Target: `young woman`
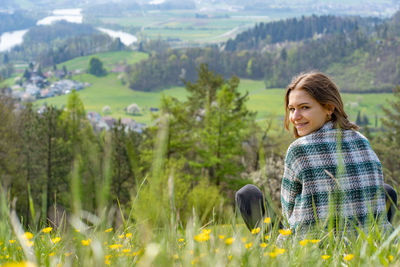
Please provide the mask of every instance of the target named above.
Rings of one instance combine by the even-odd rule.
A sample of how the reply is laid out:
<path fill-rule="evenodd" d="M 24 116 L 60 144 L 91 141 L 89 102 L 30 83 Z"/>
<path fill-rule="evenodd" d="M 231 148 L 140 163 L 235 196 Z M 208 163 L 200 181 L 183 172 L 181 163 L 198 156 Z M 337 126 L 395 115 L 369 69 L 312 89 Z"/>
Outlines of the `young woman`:
<path fill-rule="evenodd" d="M 312 232 L 317 224 L 328 229 L 328 225 L 334 226 L 336 231 L 351 231 L 356 227 L 366 230 L 374 223 L 387 230 L 391 229 L 390 221 L 394 210 L 392 203 L 396 203 L 397 196 L 393 188 L 384 184 L 381 164 L 366 138 L 358 132 L 358 126 L 350 122 L 344 110 L 343 103 L 337 87 L 330 78 L 320 72 L 309 72 L 294 78 L 287 88 L 285 98 L 285 127 L 288 131 L 291 124 L 296 140 L 289 146 L 286 156 L 284 173 L 281 189 L 281 200 L 284 225 L 299 235 L 303 235 Z M 248 228 L 252 229 L 260 223 L 265 213 L 265 203 L 261 191 L 253 185 L 247 185 L 236 193 L 236 203 Z M 385 207 L 390 207 L 389 212 Z"/>

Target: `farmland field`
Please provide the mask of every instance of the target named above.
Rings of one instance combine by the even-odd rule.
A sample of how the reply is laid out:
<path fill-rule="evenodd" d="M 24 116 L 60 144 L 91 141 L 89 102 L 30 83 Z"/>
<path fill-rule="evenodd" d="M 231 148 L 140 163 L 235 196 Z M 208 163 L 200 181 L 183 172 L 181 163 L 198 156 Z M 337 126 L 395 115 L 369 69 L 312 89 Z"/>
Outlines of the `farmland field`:
<path fill-rule="evenodd" d="M 158 107 L 161 98 L 163 94 L 173 96 L 180 100 L 184 100 L 187 94 L 184 87 L 175 87 L 157 92 L 147 92 L 133 91 L 119 81 L 116 74 L 112 73 L 104 77 L 99 78 L 88 74 L 77 75 L 73 79 L 84 82 L 89 82 L 91 86 L 79 92 L 81 98 L 87 111 L 96 111 L 100 113 L 103 107 L 107 105 L 111 107 L 112 116 L 117 118 L 122 117 L 130 117 L 125 113 L 124 108 L 133 103 L 137 103 L 142 110 L 142 116 L 133 116 L 132 118 L 141 123 L 151 123 L 151 118 L 150 107 Z M 263 81 L 246 80 L 242 79 L 238 89 L 243 93 L 249 92 L 249 99 L 247 105 L 250 110 L 257 112 L 257 120 L 261 121 L 273 117 L 283 118 L 284 114 L 283 103 L 284 93 L 284 89 L 266 89 Z M 381 108 L 391 96 L 391 94 L 343 94 L 345 108 L 351 120 L 355 121 L 358 111 L 369 117 L 372 126 L 374 123 L 375 113 L 378 118 L 384 115 Z M 50 98 L 37 101 L 37 106 L 44 103 L 56 105 L 60 107 L 66 104 L 67 96 L 57 96 L 59 97 Z"/>

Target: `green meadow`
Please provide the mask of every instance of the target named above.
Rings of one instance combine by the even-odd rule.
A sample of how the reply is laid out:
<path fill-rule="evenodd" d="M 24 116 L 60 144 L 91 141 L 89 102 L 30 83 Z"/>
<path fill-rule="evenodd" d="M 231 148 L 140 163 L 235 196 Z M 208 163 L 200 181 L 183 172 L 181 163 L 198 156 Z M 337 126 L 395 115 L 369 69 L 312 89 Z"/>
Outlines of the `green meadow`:
<path fill-rule="evenodd" d="M 163 94 L 175 97 L 183 101 L 187 95 L 184 87 L 175 87 L 156 92 L 144 92 L 131 90 L 118 79 L 118 74 L 111 73 L 104 77 L 98 77 L 88 74 L 75 75 L 73 79 L 83 82 L 87 82 L 92 85 L 79 92 L 81 98 L 87 111 L 95 111 L 101 114 L 104 106 L 109 106 L 112 112 L 110 115 L 116 118 L 126 117 L 130 117 L 139 122 L 147 124 L 151 122 L 151 112 L 148 110 L 152 107 L 159 107 L 160 100 Z M 247 105 L 250 110 L 257 112 L 257 120 L 261 121 L 272 118 L 283 118 L 284 114 L 284 89 L 265 89 L 264 81 L 259 81 L 242 79 L 238 88 L 243 94 L 248 92 L 248 100 Z M 345 108 L 351 120 L 355 121 L 358 112 L 369 117 L 371 126 L 374 126 L 375 115 L 380 119 L 383 115 L 382 106 L 386 105 L 386 101 L 391 98 L 391 94 L 343 94 L 343 99 L 345 104 Z M 39 106 L 45 103 L 61 107 L 66 104 L 68 95 L 64 95 L 40 100 L 35 103 Z M 124 110 L 131 103 L 136 103 L 142 109 L 142 114 L 137 116 L 128 116 Z M 67 62 L 68 65 L 73 63 Z"/>

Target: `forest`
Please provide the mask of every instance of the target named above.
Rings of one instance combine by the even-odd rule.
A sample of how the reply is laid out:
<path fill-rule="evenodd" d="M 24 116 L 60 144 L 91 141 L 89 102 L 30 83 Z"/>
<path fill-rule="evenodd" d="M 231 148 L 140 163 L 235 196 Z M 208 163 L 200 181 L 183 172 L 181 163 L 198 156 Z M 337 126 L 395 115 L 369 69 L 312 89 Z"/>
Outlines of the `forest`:
<path fill-rule="evenodd" d="M 370 19 L 352 18 L 346 19 L 327 16 L 314 16 L 256 25 L 253 29 L 239 34 L 234 40 L 230 40 L 223 46 L 210 46 L 205 48 L 167 49 L 152 54 L 149 59 L 127 69 L 130 87 L 135 90 L 152 91 L 171 86 L 183 84 L 185 80 L 194 82 L 195 76 L 195 68 L 200 63 L 207 63 L 212 70 L 227 77 L 235 75 L 241 78 L 264 80 L 267 88 L 278 88 L 285 87 L 288 80 L 294 75 L 300 72 L 315 69 L 328 73 L 335 79 L 344 92 L 391 92 L 392 88 L 400 82 L 399 47 L 399 21 L 400 13 L 398 12 L 390 20 L 381 22 Z M 286 34 L 274 34 L 278 32 Z"/>

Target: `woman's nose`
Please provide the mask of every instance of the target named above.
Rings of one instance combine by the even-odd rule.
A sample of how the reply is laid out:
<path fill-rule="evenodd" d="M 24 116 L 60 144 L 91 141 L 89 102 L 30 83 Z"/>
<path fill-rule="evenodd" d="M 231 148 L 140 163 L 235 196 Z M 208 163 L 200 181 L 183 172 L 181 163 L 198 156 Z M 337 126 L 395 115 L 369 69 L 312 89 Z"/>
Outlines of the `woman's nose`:
<path fill-rule="evenodd" d="M 300 119 L 301 117 L 301 113 L 300 111 L 296 109 L 296 110 L 293 111 L 292 115 L 292 119 L 295 121 Z"/>

